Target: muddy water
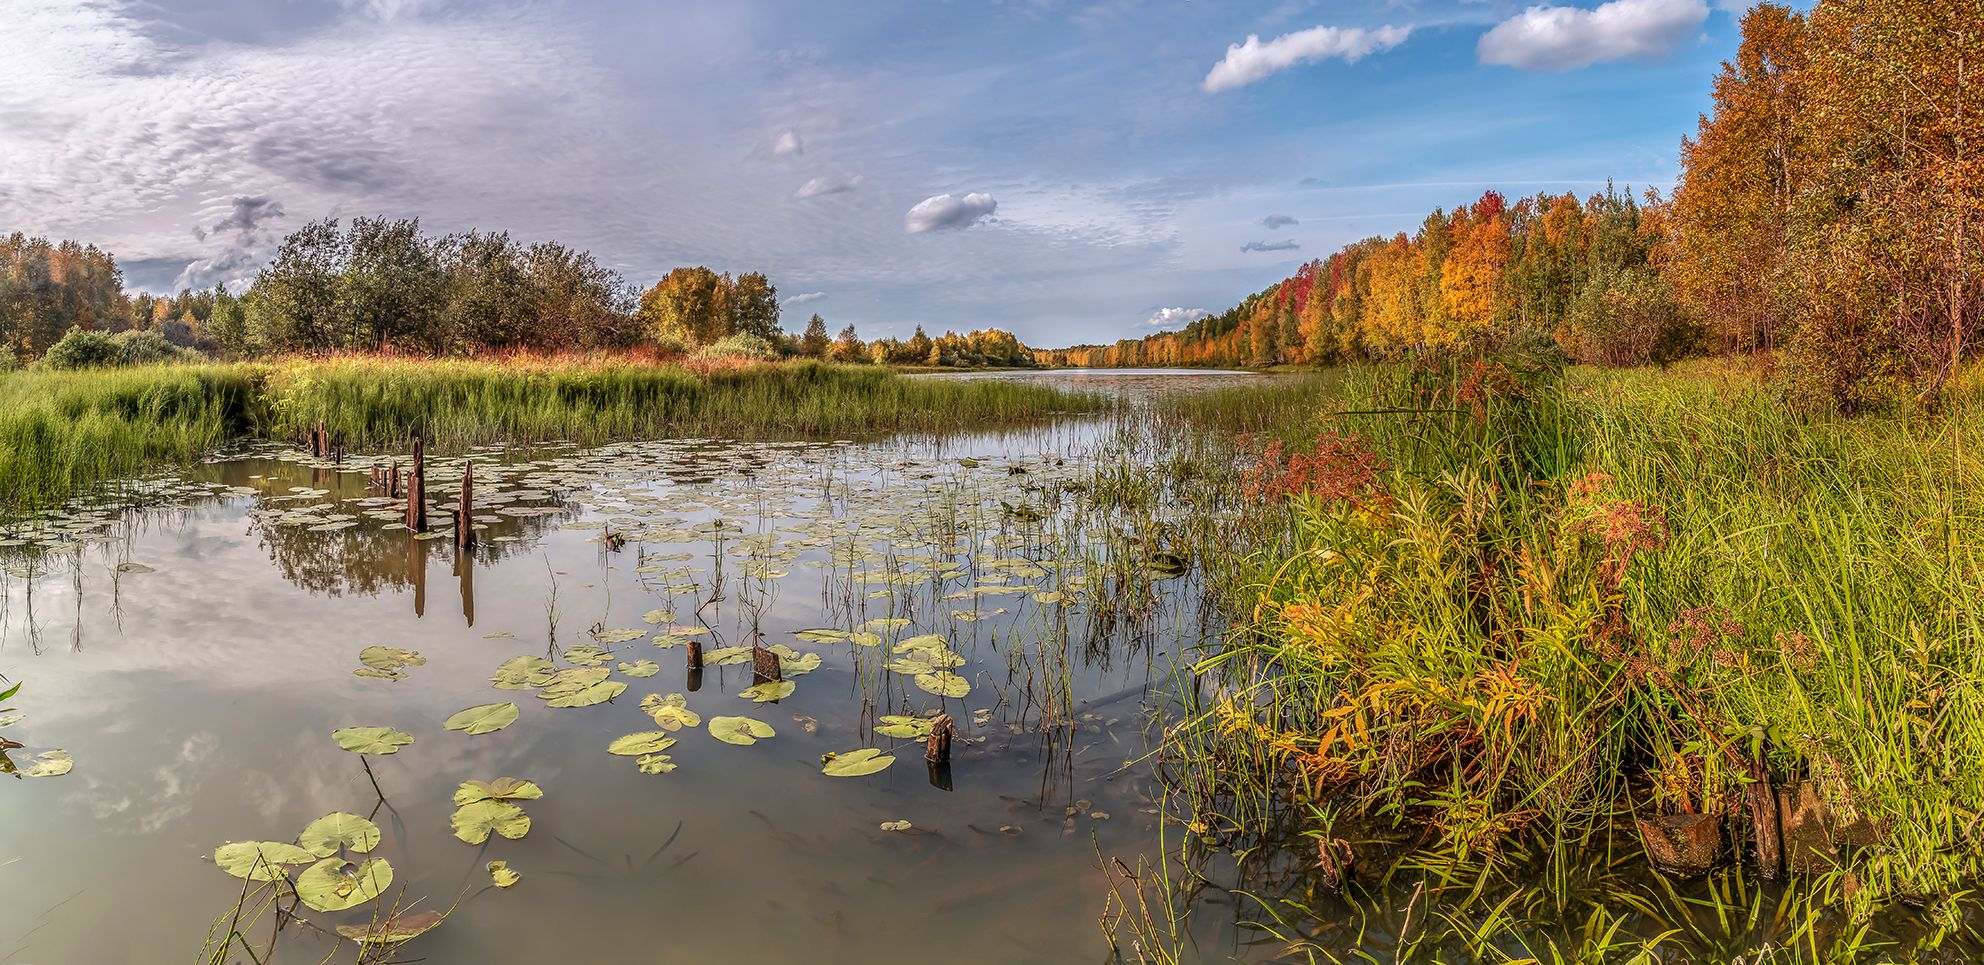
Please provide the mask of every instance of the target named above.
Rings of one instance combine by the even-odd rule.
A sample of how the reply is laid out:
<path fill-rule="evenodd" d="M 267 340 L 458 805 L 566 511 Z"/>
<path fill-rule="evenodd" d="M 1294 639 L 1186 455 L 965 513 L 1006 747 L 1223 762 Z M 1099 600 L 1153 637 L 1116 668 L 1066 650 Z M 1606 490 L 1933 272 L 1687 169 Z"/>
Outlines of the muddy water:
<path fill-rule="evenodd" d="M 460 461 L 434 461 L 435 539 L 399 529 L 397 507 L 366 489 L 367 461 L 331 467 L 293 450 L 245 449 L 158 484 L 149 508 L 81 515 L 3 534 L 0 670 L 26 684 L 3 731 L 23 767 L 60 748 L 75 760 L 67 775 L 0 781 L 0 965 L 189 961 L 244 887 L 211 860 L 223 841 L 293 841 L 309 821 L 338 810 L 371 817 L 383 834 L 374 850 L 396 873 L 387 898 L 453 913 L 402 953 L 434 962 L 615 961 L 1107 961 L 1098 853 L 1133 860 L 1157 841 L 1146 709 L 1176 650 L 1210 632 L 1194 575 L 1152 571 L 1142 521 L 1088 510 L 1082 492 L 1092 460 L 1121 458 L 1107 422 L 1076 419 L 1045 428 L 947 439 L 754 445 L 678 440 L 582 451 L 476 452 L 478 548 L 456 551 L 447 521 Z M 472 846 L 450 833 L 458 784 L 507 776 L 538 783 L 528 834 Z M 602 647 L 619 695 L 596 705 L 555 709 L 533 689 L 496 689 L 490 677 L 512 657 L 538 656 L 560 670 L 598 661 L 585 647 Z M 750 662 L 687 670 L 686 640 L 711 653 L 757 641 L 790 647 L 794 692 L 773 704 L 749 700 Z M 621 735 L 658 729 L 640 700 L 679 692 L 702 723 L 674 733 L 669 773 L 650 774 L 606 747 Z M 920 743 L 876 734 L 879 716 L 942 713 L 957 721 L 960 737 L 948 770 L 927 767 Z M 371 903 L 283 928 L 276 961 L 322 961 L 335 926 L 371 920 Z M 384 724 L 414 737 L 395 754 L 361 759 L 332 742 L 333 729 Z M 514 700 L 520 718 L 497 732 L 470 736 L 441 726 L 456 710 Z M 821 756 L 873 746 L 895 762 L 869 776 L 827 777 Z M 354 675 L 368 645 L 418 651 L 402 680 Z M 744 747 L 714 739 L 710 720 L 730 714 L 769 723 L 776 735 Z M 930 688 L 900 658 L 931 657 L 930 637 L 967 692 L 930 667 Z M 1125 379 L 1134 392 L 1220 378 L 1174 375 Z M 524 877 L 513 889 L 495 889 L 485 863 L 501 858 Z M 265 915 L 253 930 L 259 951 L 275 921 Z"/>

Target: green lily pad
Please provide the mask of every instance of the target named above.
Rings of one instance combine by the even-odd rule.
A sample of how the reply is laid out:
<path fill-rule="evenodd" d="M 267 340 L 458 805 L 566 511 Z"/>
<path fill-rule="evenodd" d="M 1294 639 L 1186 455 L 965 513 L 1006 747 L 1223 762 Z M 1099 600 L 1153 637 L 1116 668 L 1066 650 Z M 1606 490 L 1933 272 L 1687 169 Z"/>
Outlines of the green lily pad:
<path fill-rule="evenodd" d="M 826 755 L 823 759 L 823 771 L 827 776 L 844 777 L 863 776 L 881 771 L 894 763 L 896 759 L 875 748 L 863 748 L 849 752 Z"/>
<path fill-rule="evenodd" d="M 912 829 L 912 824 L 907 820 L 898 820 L 896 821 L 881 822 L 880 827 L 883 831 L 904 832 Z"/>
<path fill-rule="evenodd" d="M 505 860 L 493 860 L 486 865 L 491 876 L 492 882 L 498 888 L 509 888 L 516 884 L 521 878 L 521 874 L 509 868 Z"/>
<path fill-rule="evenodd" d="M 739 745 L 752 745 L 758 740 L 775 736 L 775 731 L 769 724 L 751 718 L 739 716 L 717 716 L 710 719 L 708 728 L 713 737 L 724 742 Z"/>
<path fill-rule="evenodd" d="M 650 731 L 625 735 L 616 739 L 609 745 L 608 752 L 619 756 L 638 756 L 660 752 L 674 745 L 677 740 L 662 731 Z"/>
<path fill-rule="evenodd" d="M 651 677 L 657 674 L 660 669 L 659 664 L 651 660 L 639 659 L 631 662 L 623 662 L 618 664 L 616 670 L 631 677 L 644 678 Z"/>
<path fill-rule="evenodd" d="M 865 631 L 850 634 L 849 642 L 857 645 L 871 647 L 880 646 L 883 642 L 882 637 L 876 633 Z"/>
<path fill-rule="evenodd" d="M 794 635 L 799 639 L 814 642 L 847 642 L 852 635 L 850 631 L 830 628 L 809 628 L 796 631 Z"/>
<path fill-rule="evenodd" d="M 525 800 L 538 799 L 543 796 L 542 789 L 533 782 L 511 777 L 502 777 L 493 782 L 474 780 L 462 782 L 453 796 L 453 803 L 459 807 L 486 800 Z"/>
<path fill-rule="evenodd" d="M 478 845 L 487 841 L 492 832 L 512 840 L 522 838 L 528 831 L 532 821 L 518 806 L 502 800 L 481 800 L 462 806 L 450 818 L 455 837 L 469 844 Z"/>
<path fill-rule="evenodd" d="M 43 752 L 31 759 L 29 763 L 19 768 L 18 773 L 25 777 L 55 777 L 69 774 L 73 767 L 73 760 L 65 750 L 56 749 Z"/>
<path fill-rule="evenodd" d="M 791 696 L 796 691 L 796 683 L 788 680 L 766 681 L 747 688 L 739 695 L 761 703 L 774 702 Z"/>
<path fill-rule="evenodd" d="M 673 623 L 674 615 L 672 611 L 661 609 L 653 609 L 643 615 L 643 621 L 651 625 L 658 625 L 664 623 Z"/>
<path fill-rule="evenodd" d="M 381 840 L 380 829 L 368 819 L 346 812 L 333 812 L 310 823 L 299 835 L 298 842 L 302 849 L 319 858 L 329 857 L 344 849 L 362 853 L 371 851 Z"/>
<path fill-rule="evenodd" d="M 235 842 L 221 845 L 214 850 L 213 859 L 222 870 L 235 877 L 258 881 L 272 881 L 286 876 L 281 866 L 313 863 L 324 857 L 298 845 L 281 842 Z"/>
<path fill-rule="evenodd" d="M 384 671 L 397 671 L 409 666 L 423 665 L 428 661 L 416 651 L 378 646 L 367 646 L 360 651 L 359 661 L 367 667 Z"/>
<path fill-rule="evenodd" d="M 363 944 L 394 944 L 411 940 L 438 926 L 446 916 L 433 910 L 398 914 L 389 919 L 361 924 L 343 924 L 336 926 L 337 934 Z"/>
<path fill-rule="evenodd" d="M 115 569 L 118 573 L 127 574 L 142 574 L 155 572 L 154 568 L 145 564 L 134 562 L 125 562 L 117 565 Z"/>
<path fill-rule="evenodd" d="M 930 663 L 922 654 L 899 658 L 888 662 L 885 666 L 889 670 L 898 674 L 911 675 L 919 675 L 935 673 L 942 669 Z"/>
<path fill-rule="evenodd" d="M 332 732 L 333 739 L 345 750 L 363 755 L 388 755 L 396 753 L 399 748 L 412 743 L 414 739 L 410 734 L 385 726 L 343 727 Z"/>
<path fill-rule="evenodd" d="M 341 858 L 331 857 L 317 862 L 299 874 L 295 882 L 295 891 L 304 904 L 318 911 L 333 912 L 352 908 L 378 898 L 391 885 L 394 875 L 390 864 L 383 858 L 370 858 L 355 867 Z"/>
<path fill-rule="evenodd" d="M 934 719 L 900 715 L 885 715 L 879 718 L 880 724 L 875 729 L 875 733 L 885 736 L 903 739 L 924 739 L 931 733 L 934 725 Z"/>
<path fill-rule="evenodd" d="M 407 679 L 407 674 L 394 670 L 385 670 L 369 667 L 361 667 L 353 670 L 353 675 L 361 677 L 394 680 L 400 680 Z"/>
<path fill-rule="evenodd" d="M 940 671 L 933 673 L 917 674 L 913 679 L 917 686 L 927 692 L 946 697 L 961 698 L 968 694 L 972 688 L 970 683 L 966 679 L 948 671 Z"/>
<path fill-rule="evenodd" d="M 444 728 L 451 731 L 461 731 L 469 735 L 479 735 L 501 730 L 519 718 L 518 704 L 506 701 L 467 708 L 452 715 L 444 721 Z"/>
<path fill-rule="evenodd" d="M 593 644 L 580 644 L 567 649 L 561 654 L 566 661 L 576 666 L 601 666 L 611 658 L 611 651 Z"/>
<path fill-rule="evenodd" d="M 653 718 L 658 726 L 670 731 L 676 730 L 684 726 L 695 727 L 701 724 L 700 714 L 686 708 L 686 697 L 680 693 L 673 693 L 664 698 L 654 694 L 646 695 L 641 702 L 641 708 Z"/>
<path fill-rule="evenodd" d="M 718 666 L 738 664 L 750 661 L 753 647 L 747 645 L 717 648 L 704 652 L 704 664 L 710 666 Z"/>
<path fill-rule="evenodd" d="M 663 774 L 674 770 L 677 766 L 669 755 L 656 753 L 643 756 L 638 759 L 637 765 L 640 772 L 646 774 Z"/>
<path fill-rule="evenodd" d="M 540 685 L 532 681 L 540 675 L 551 673 L 556 666 L 544 658 L 535 656 L 517 656 L 505 661 L 490 679 L 498 689 L 515 690 L 534 689 Z"/>
<path fill-rule="evenodd" d="M 645 637 L 649 631 L 643 628 L 620 628 L 618 629 L 603 630 L 593 635 L 603 643 L 618 643 L 631 641 Z"/>

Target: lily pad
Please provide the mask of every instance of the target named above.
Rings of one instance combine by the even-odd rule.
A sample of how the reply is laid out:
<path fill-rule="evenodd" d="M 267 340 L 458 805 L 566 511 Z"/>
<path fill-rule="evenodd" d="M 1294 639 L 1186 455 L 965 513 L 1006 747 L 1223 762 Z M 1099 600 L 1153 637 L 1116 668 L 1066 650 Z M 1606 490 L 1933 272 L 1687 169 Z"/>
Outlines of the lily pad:
<path fill-rule="evenodd" d="M 796 691 L 796 683 L 789 680 L 761 682 L 745 689 L 740 695 L 761 703 L 774 702 L 791 696 Z"/>
<path fill-rule="evenodd" d="M 521 800 L 540 799 L 543 795 L 542 789 L 533 782 L 511 777 L 502 777 L 493 782 L 474 780 L 462 782 L 453 796 L 453 803 L 459 807 L 487 800 Z"/>
<path fill-rule="evenodd" d="M 462 710 L 450 716 L 444 723 L 444 728 L 451 731 L 460 731 L 470 735 L 479 735 L 501 730 L 519 718 L 519 709 L 515 702 L 507 702 L 484 704 Z"/>
<path fill-rule="evenodd" d="M 576 666 L 601 666 L 611 658 L 611 651 L 593 644 L 580 644 L 567 649 L 561 654 L 566 661 Z"/>
<path fill-rule="evenodd" d="M 299 835 L 298 842 L 302 849 L 319 858 L 329 857 L 344 849 L 362 853 L 371 851 L 382 839 L 377 826 L 371 820 L 346 812 L 333 812 L 310 823 Z"/>
<path fill-rule="evenodd" d="M 881 830 L 895 832 L 904 832 L 912 829 L 912 824 L 907 820 L 897 820 L 893 821 L 882 822 L 880 825 Z"/>
<path fill-rule="evenodd" d="M 799 639 L 814 642 L 847 642 L 853 634 L 849 631 L 830 628 L 809 628 L 796 631 L 794 635 Z"/>
<path fill-rule="evenodd" d="M 931 733 L 934 726 L 934 718 L 925 718 L 901 715 L 885 715 L 879 718 L 880 724 L 875 729 L 875 733 L 885 736 L 903 739 L 923 739 Z"/>
<path fill-rule="evenodd" d="M 318 911 L 333 912 L 352 908 L 378 898 L 392 883 L 394 874 L 390 864 L 383 858 L 371 858 L 355 866 L 341 858 L 331 857 L 322 860 L 305 869 L 296 879 L 295 891 L 304 904 Z"/>
<path fill-rule="evenodd" d="M 619 756 L 639 756 L 656 753 L 667 749 L 676 743 L 676 739 L 661 730 L 629 734 L 616 739 L 609 745 L 608 752 Z"/>
<path fill-rule="evenodd" d="M 125 562 L 117 565 L 115 569 L 118 573 L 129 574 L 142 574 L 155 572 L 154 568 L 145 564 L 134 562 Z"/>
<path fill-rule="evenodd" d="M 775 732 L 771 725 L 751 718 L 739 716 L 716 716 L 709 721 L 709 732 L 718 740 L 737 745 L 752 745 L 758 740 L 775 736 Z"/>
<path fill-rule="evenodd" d="M 388 755 L 396 753 L 400 747 L 413 743 L 414 739 L 410 734 L 385 726 L 343 727 L 332 732 L 333 739 L 345 750 L 363 755 Z"/>
<path fill-rule="evenodd" d="M 646 695 L 641 702 L 641 708 L 653 718 L 658 726 L 670 731 L 676 730 L 684 726 L 695 727 L 701 725 L 701 716 L 686 707 L 686 697 L 680 693 L 673 693 L 664 698 L 654 694 Z"/>
<path fill-rule="evenodd" d="M 740 664 L 751 660 L 752 647 L 747 645 L 718 648 L 707 651 L 704 655 L 704 664 L 710 666 L 718 666 Z"/>
<path fill-rule="evenodd" d="M 416 651 L 378 646 L 369 646 L 362 649 L 359 656 L 360 662 L 367 667 L 384 671 L 397 671 L 409 666 L 423 665 L 428 661 Z"/>
<path fill-rule="evenodd" d="M 653 609 L 643 615 L 643 621 L 651 625 L 658 625 L 664 623 L 672 623 L 675 619 L 672 611 L 661 609 Z"/>
<path fill-rule="evenodd" d="M 345 938 L 365 944 L 393 944 L 411 940 L 438 926 L 445 918 L 444 914 L 431 910 L 398 914 L 389 919 L 360 924 L 343 924 L 336 926 L 337 933 Z"/>
<path fill-rule="evenodd" d="M 659 664 L 651 660 L 639 659 L 631 662 L 623 662 L 618 664 L 616 669 L 620 672 L 629 676 L 640 678 L 652 677 L 659 672 L 660 668 Z"/>
<path fill-rule="evenodd" d="M 489 680 L 499 689 L 514 690 L 533 689 L 540 686 L 532 680 L 540 674 L 549 674 L 556 666 L 544 658 L 526 655 L 513 657 L 503 663 Z"/>
<path fill-rule="evenodd" d="M 222 870 L 235 877 L 258 881 L 272 881 L 286 876 L 281 866 L 313 863 L 324 857 L 298 845 L 281 842 L 234 842 L 223 844 L 215 849 L 213 859 Z"/>
<path fill-rule="evenodd" d="M 516 884 L 521 878 L 520 873 L 510 869 L 505 860 L 493 860 L 486 865 L 491 876 L 492 882 L 497 888 L 509 888 Z"/>
<path fill-rule="evenodd" d="M 621 628 L 600 631 L 593 636 L 603 643 L 618 643 L 631 641 L 645 637 L 649 631 L 643 628 Z"/>
<path fill-rule="evenodd" d="M 823 771 L 827 776 L 846 777 L 863 776 L 881 771 L 894 763 L 896 759 L 875 748 L 863 748 L 849 752 L 827 755 L 823 760 Z"/>
<path fill-rule="evenodd" d="M 927 692 L 940 696 L 958 698 L 966 696 L 972 688 L 970 683 L 966 679 L 948 671 L 940 671 L 933 673 L 917 674 L 913 679 L 917 686 Z"/>
<path fill-rule="evenodd" d="M 54 777 L 69 774 L 73 767 L 73 760 L 65 750 L 56 749 L 43 752 L 31 759 L 29 763 L 19 768 L 18 773 L 25 777 Z"/>
<path fill-rule="evenodd" d="M 522 838 L 530 830 L 531 820 L 518 806 L 502 800 L 481 800 L 462 806 L 450 818 L 455 837 L 469 844 L 478 845 L 487 841 L 492 832 L 512 840 Z"/>
<path fill-rule="evenodd" d="M 677 766 L 669 755 L 656 753 L 643 756 L 638 759 L 637 766 L 641 773 L 648 774 L 660 774 L 673 771 Z"/>

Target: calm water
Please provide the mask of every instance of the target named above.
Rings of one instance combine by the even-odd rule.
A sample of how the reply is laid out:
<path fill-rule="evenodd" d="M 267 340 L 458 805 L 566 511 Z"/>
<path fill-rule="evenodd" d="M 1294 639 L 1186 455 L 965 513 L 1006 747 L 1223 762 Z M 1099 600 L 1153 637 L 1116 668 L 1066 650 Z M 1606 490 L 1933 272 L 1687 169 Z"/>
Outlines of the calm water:
<path fill-rule="evenodd" d="M 1135 863 L 1158 839 L 1146 708 L 1177 650 L 1211 633 L 1195 574 L 1152 573 L 1140 523 L 1081 511 L 1087 471 L 1116 438 L 1104 422 L 1073 418 L 1045 428 L 943 439 L 770 445 L 693 441 L 475 454 L 481 548 L 458 554 L 436 509 L 437 540 L 395 528 L 396 507 L 366 490 L 366 462 L 326 467 L 293 450 L 246 449 L 159 484 L 156 506 L 4 533 L 0 668 L 27 686 L 9 705 L 26 717 L 3 728 L 22 766 L 59 747 L 74 758 L 72 773 L 0 784 L 0 965 L 188 961 L 243 887 L 210 858 L 223 841 L 286 841 L 328 811 L 371 815 L 396 878 L 389 894 L 454 913 L 404 954 L 433 962 L 613 961 L 1106 962 L 1099 853 Z M 509 776 L 537 782 L 545 796 L 519 803 L 533 823 L 523 838 L 467 845 L 449 831 L 457 784 Z M 531 689 L 496 689 L 490 678 L 506 660 L 531 655 L 563 669 L 599 660 L 585 645 L 600 646 L 621 694 L 598 705 L 553 709 Z M 711 652 L 752 642 L 820 657 L 780 702 L 753 702 L 749 662 L 688 672 L 682 633 Z M 657 730 L 640 700 L 679 692 L 703 724 L 673 733 L 672 773 L 648 774 L 606 748 L 620 735 Z M 875 734 L 878 716 L 941 713 L 958 722 L 960 741 L 947 774 L 926 766 L 919 743 Z M 351 725 L 391 725 L 415 738 L 396 754 L 368 758 L 386 800 L 330 732 Z M 277 961 L 320 961 L 331 947 L 316 929 L 369 920 L 370 905 L 284 929 Z M 1224 382 L 1226 374 L 1051 375 L 1134 393 Z M 506 700 L 521 717 L 496 733 L 469 736 L 441 726 L 456 710 Z M 894 753 L 889 768 L 861 778 L 823 775 L 821 755 L 868 747 Z M 425 659 L 396 680 L 354 675 L 365 646 L 412 649 Z M 970 691 L 946 698 L 921 685 L 903 657 L 948 661 Z M 751 716 L 777 733 L 748 747 L 716 741 L 707 726 L 718 715 Z M 429 475 L 437 503 L 451 503 L 459 460 L 434 460 Z M 524 876 L 513 889 L 493 889 L 484 864 L 500 858 Z M 794 635 L 811 627 L 857 636 L 823 641 Z"/>

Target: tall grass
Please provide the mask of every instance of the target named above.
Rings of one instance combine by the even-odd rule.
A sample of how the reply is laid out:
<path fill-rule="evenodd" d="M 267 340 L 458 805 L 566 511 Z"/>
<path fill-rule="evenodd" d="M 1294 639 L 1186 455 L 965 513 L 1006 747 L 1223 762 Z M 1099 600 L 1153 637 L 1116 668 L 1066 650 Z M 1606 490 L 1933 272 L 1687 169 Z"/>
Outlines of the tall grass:
<path fill-rule="evenodd" d="M 1218 424 L 1266 408 L 1305 415 L 1271 434 L 1308 440 L 1315 457 L 1255 451 L 1238 522 L 1207 549 L 1208 571 L 1240 625 L 1187 669 L 1201 700 L 1169 733 L 1194 827 L 1243 852 L 1291 834 L 1312 849 L 1340 838 L 1398 840 L 1451 900 L 1476 900 L 1482 879 L 1543 849 L 1543 873 L 1561 878 L 1638 816 L 1708 814 L 1733 864 L 1754 845 L 1748 802 L 1762 785 L 1815 787 L 1831 816 L 1807 865 L 1830 869 L 1830 912 L 1860 922 L 1899 899 L 1930 903 L 1931 933 L 1962 927 L 1958 904 L 1984 852 L 1984 501 L 1984 398 L 1969 392 L 1937 419 L 1902 411 L 1847 420 L 1798 416 L 1748 378 L 1714 365 L 1624 372 L 1520 372 L 1486 361 L 1359 369 L 1310 386 L 1309 403 L 1251 389 L 1185 403 Z M 1577 889 L 1545 879 L 1558 913 Z"/>
<path fill-rule="evenodd" d="M 799 363 L 688 368 L 607 357 L 483 362 L 346 358 L 261 364 L 168 366 L 64 372 L 25 371 L 0 375 L 0 516 L 31 512 L 155 467 L 188 462 L 234 439 L 291 439 L 320 424 L 352 452 L 404 447 L 416 431 L 441 452 L 492 442 L 571 441 L 581 443 L 684 436 L 829 437 L 980 427 L 1108 406 L 1104 397 L 1014 381 L 903 377 L 878 369 Z"/>

